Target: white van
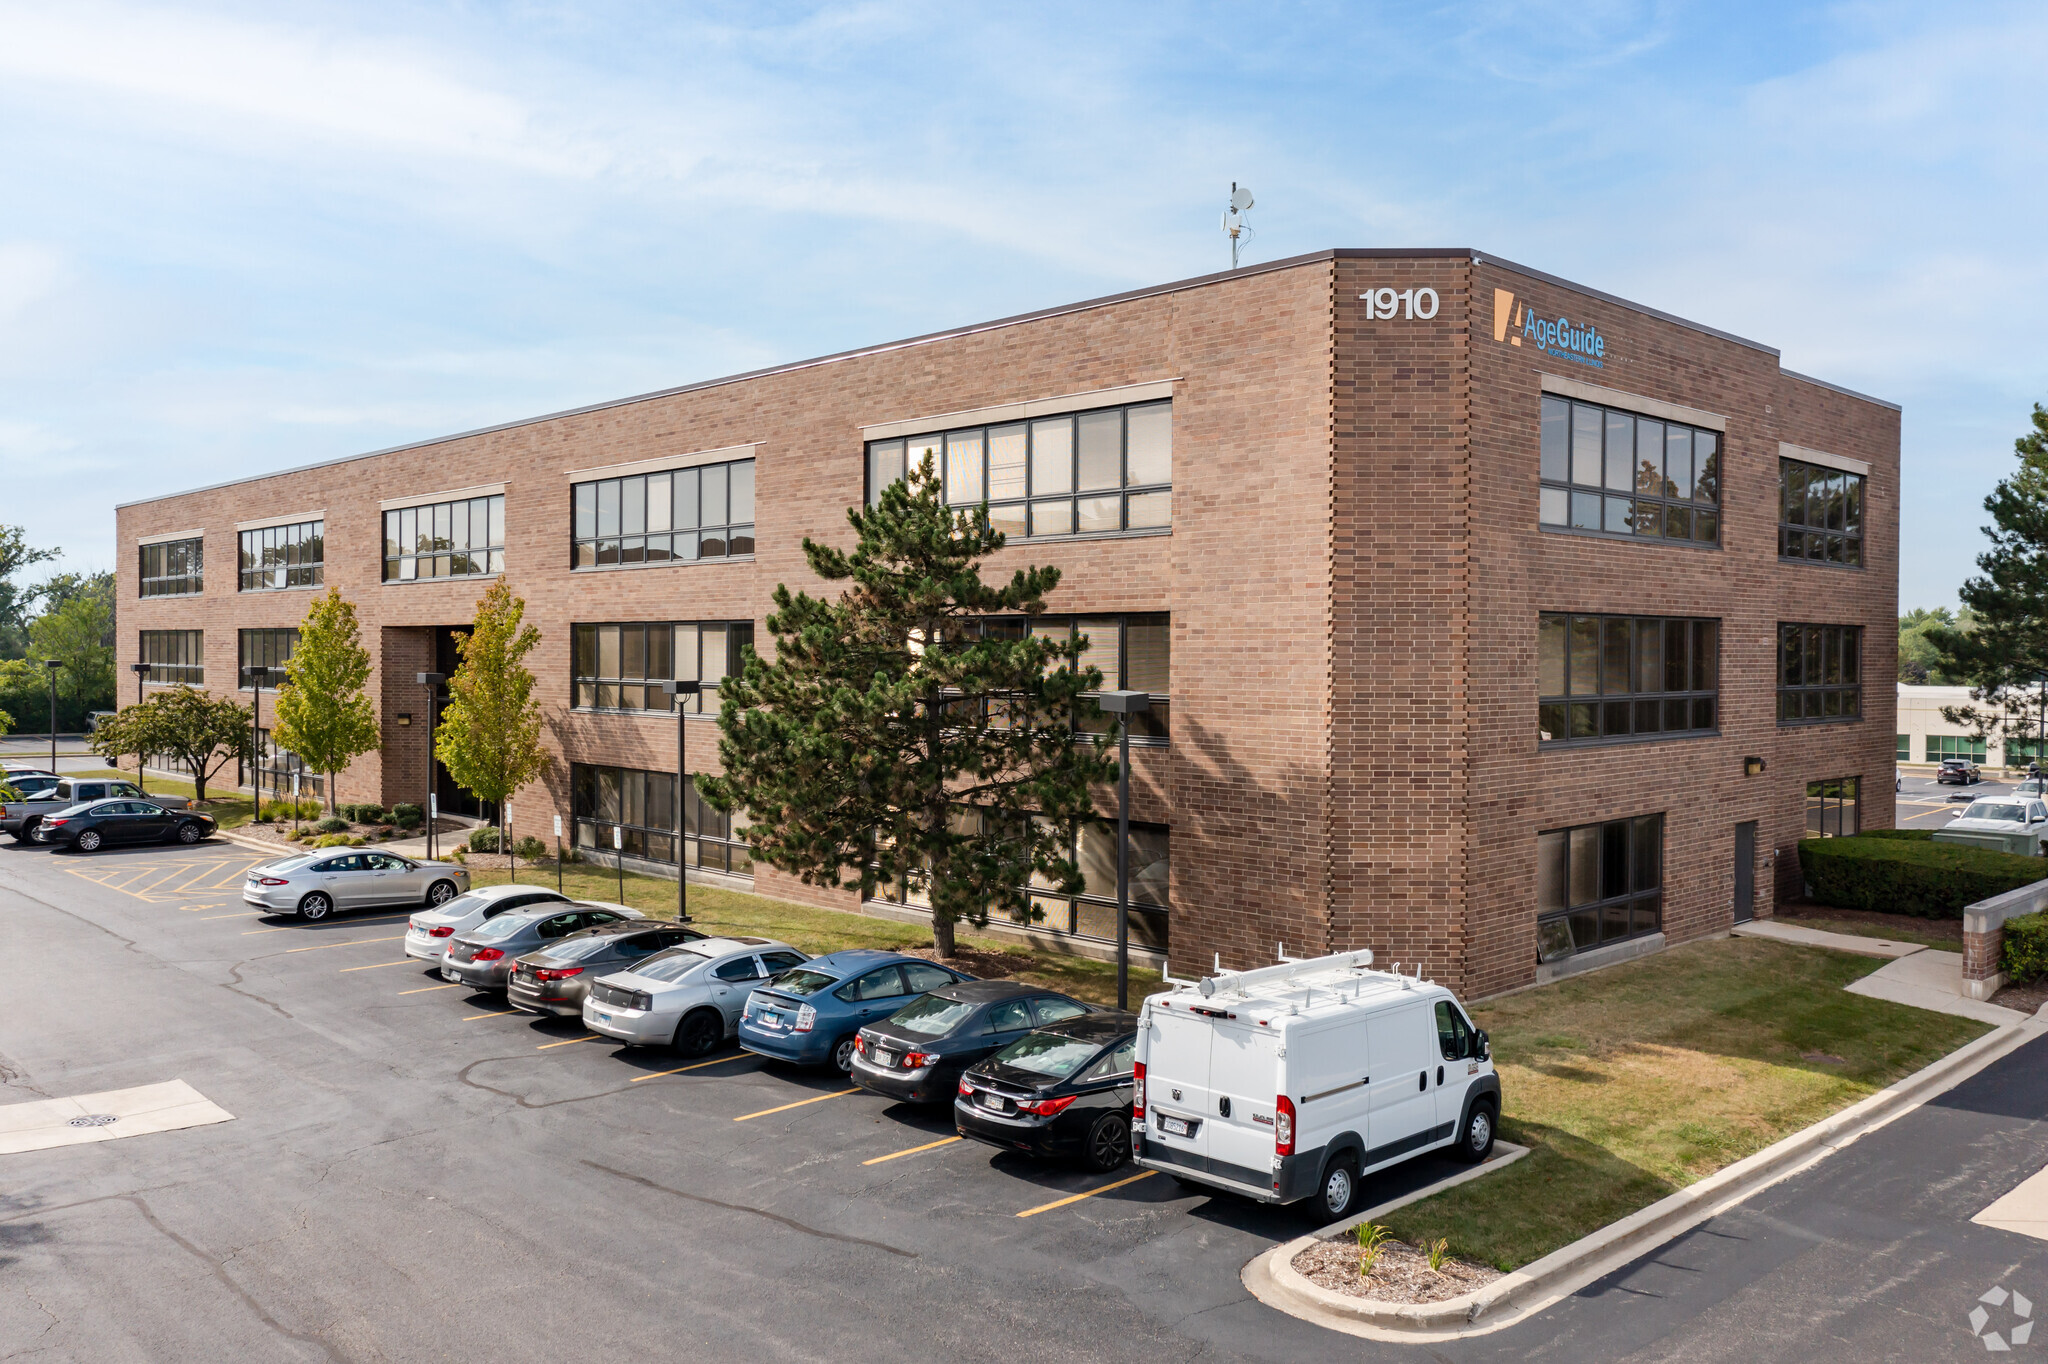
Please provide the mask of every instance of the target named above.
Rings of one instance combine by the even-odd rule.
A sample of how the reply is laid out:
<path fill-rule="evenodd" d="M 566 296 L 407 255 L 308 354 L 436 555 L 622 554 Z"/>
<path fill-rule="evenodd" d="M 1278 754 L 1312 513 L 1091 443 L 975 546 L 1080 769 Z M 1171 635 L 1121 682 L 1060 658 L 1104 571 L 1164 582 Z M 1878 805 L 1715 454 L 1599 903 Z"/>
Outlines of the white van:
<path fill-rule="evenodd" d="M 1148 998 L 1142 1007 L 1134 1081 L 1133 1156 L 1138 1165 L 1273 1204 L 1318 1198 L 1319 1211 L 1336 1221 L 1355 1209 L 1364 1175 L 1429 1150 L 1451 1147 L 1466 1161 L 1482 1161 L 1491 1151 L 1502 1097 L 1485 1032 L 1475 1029 L 1449 990 L 1418 978 L 1371 970 L 1371 952 L 1357 951 L 1238 973 L 1222 973 Z"/>

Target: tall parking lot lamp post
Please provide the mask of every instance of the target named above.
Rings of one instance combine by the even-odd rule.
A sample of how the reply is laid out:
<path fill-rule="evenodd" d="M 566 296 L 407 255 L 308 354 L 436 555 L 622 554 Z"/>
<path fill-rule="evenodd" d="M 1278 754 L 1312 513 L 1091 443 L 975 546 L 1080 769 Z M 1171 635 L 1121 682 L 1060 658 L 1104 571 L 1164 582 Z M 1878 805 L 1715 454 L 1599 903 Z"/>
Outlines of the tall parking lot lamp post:
<path fill-rule="evenodd" d="M 56 671 L 65 665 L 59 660 L 46 658 L 45 663 L 49 680 L 49 727 L 51 759 L 50 764 L 50 773 L 55 774 L 57 770 L 56 691 Z"/>
<path fill-rule="evenodd" d="M 261 822 L 261 796 L 262 762 L 260 715 L 261 694 L 264 684 L 273 669 L 266 666 L 252 666 L 247 670 L 251 680 L 254 696 L 252 711 L 252 791 L 253 799 L 252 824 Z"/>
<path fill-rule="evenodd" d="M 138 662 L 130 665 L 137 676 L 138 684 L 138 706 L 143 703 L 145 684 L 152 667 L 149 662 Z M 144 754 L 138 749 L 137 756 L 137 786 L 146 793 L 146 781 L 144 771 Z"/>
<path fill-rule="evenodd" d="M 1129 734 L 1132 717 L 1150 711 L 1149 694 L 1138 691 L 1114 691 L 1100 694 L 1097 701 L 1102 710 L 1119 716 L 1119 749 L 1117 883 L 1117 997 L 1119 1010 L 1128 1009 L 1128 875 L 1130 771 Z"/>
<path fill-rule="evenodd" d="M 676 854 L 678 869 L 677 921 L 685 923 L 690 922 L 687 910 L 687 810 L 690 790 L 685 741 L 687 719 L 685 698 L 700 695 L 702 685 L 699 680 L 667 680 L 661 684 L 677 714 L 678 727 L 677 768 L 678 773 Z"/>
<path fill-rule="evenodd" d="M 446 679 L 445 675 L 435 672 L 418 672 L 416 676 L 417 683 L 428 690 L 427 706 L 429 739 L 426 767 L 426 779 L 427 797 L 423 808 L 426 820 L 427 836 L 427 860 L 434 860 L 436 848 L 435 829 L 434 773 L 435 755 L 435 730 L 437 719 L 439 689 Z"/>

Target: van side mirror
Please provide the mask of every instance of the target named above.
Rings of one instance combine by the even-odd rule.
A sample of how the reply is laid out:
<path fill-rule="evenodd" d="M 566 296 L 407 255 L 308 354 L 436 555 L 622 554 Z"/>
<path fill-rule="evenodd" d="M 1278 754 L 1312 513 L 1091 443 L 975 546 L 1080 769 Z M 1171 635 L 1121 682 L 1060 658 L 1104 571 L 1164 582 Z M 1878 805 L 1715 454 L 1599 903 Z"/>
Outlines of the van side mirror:
<path fill-rule="evenodd" d="M 1484 1029 L 1476 1030 L 1475 1038 L 1477 1059 L 1484 1061 L 1490 1059 L 1490 1040 L 1489 1035 Z"/>

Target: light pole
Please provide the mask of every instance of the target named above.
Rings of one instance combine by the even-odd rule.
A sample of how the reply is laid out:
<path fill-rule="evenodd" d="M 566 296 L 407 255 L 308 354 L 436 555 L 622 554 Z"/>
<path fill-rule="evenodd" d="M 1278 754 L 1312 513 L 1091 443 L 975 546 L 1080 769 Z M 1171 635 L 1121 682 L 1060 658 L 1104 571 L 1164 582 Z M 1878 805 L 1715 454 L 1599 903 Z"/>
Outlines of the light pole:
<path fill-rule="evenodd" d="M 690 921 L 687 911 L 687 808 L 689 796 L 689 778 L 685 744 L 686 722 L 685 697 L 700 695 L 702 685 L 699 680 L 666 680 L 661 684 L 677 714 L 678 728 L 677 769 L 678 773 L 676 854 L 678 871 L 677 921 L 686 923 Z"/>
<path fill-rule="evenodd" d="M 130 665 L 137 676 L 138 684 L 138 707 L 144 702 L 144 687 L 152 666 L 149 662 L 138 662 Z M 144 772 L 144 754 L 138 749 L 137 785 L 146 793 L 146 780 Z"/>
<path fill-rule="evenodd" d="M 1128 1008 L 1128 871 L 1130 767 L 1129 736 L 1131 717 L 1150 710 L 1149 695 L 1145 692 L 1125 690 L 1101 693 L 1097 700 L 1102 710 L 1119 716 L 1119 750 L 1117 880 L 1117 985 L 1118 1009 Z"/>
<path fill-rule="evenodd" d="M 435 672 L 418 672 L 416 676 L 417 683 L 428 690 L 428 703 L 427 707 L 429 740 L 426 768 L 427 799 L 424 808 L 427 832 L 427 860 L 434 860 L 436 845 L 434 825 L 435 805 L 434 795 L 435 729 L 437 718 L 439 688 L 446 680 L 445 675 Z"/>
<path fill-rule="evenodd" d="M 49 689 L 50 771 L 54 775 L 57 770 L 56 704 L 56 672 L 65 665 L 58 659 L 45 659 L 45 666 L 48 671 Z"/>
<path fill-rule="evenodd" d="M 252 708 L 252 790 L 253 798 L 252 823 L 261 823 L 261 790 L 262 762 L 260 714 L 260 700 L 264 682 L 272 670 L 266 666 L 251 666 L 248 670 L 251 679 L 254 696 Z"/>

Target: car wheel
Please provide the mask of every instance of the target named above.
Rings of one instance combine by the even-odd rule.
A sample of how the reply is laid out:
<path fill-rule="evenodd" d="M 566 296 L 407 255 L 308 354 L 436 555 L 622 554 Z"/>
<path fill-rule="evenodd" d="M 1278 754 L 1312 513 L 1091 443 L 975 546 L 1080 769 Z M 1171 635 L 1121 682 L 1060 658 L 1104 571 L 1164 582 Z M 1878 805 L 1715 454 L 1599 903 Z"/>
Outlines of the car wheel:
<path fill-rule="evenodd" d="M 1358 1200 L 1361 1182 L 1356 1157 L 1347 1153 L 1336 1158 L 1325 1171 L 1319 1197 L 1322 1212 L 1332 1221 L 1340 1220 L 1350 1214 Z"/>
<path fill-rule="evenodd" d="M 187 822 L 180 825 L 177 832 L 179 842 L 189 845 L 198 843 L 204 836 L 204 830 L 195 823 Z"/>
<path fill-rule="evenodd" d="M 723 1020 L 715 1010 L 700 1009 L 689 1014 L 679 1023 L 673 1045 L 675 1050 L 687 1057 L 703 1056 L 715 1049 L 724 1038 Z"/>
<path fill-rule="evenodd" d="M 333 909 L 332 901 L 325 893 L 315 892 L 304 897 L 299 903 L 297 909 L 297 916 L 305 921 L 316 922 L 324 919 L 330 915 Z"/>
<path fill-rule="evenodd" d="M 427 894 L 427 904 L 437 907 L 445 904 L 457 894 L 456 888 L 452 882 L 445 880 L 437 880 L 429 888 Z"/>
<path fill-rule="evenodd" d="M 35 833 L 40 821 L 35 819 L 25 821 L 13 836 L 16 842 L 24 844 L 33 842 Z"/>
<path fill-rule="evenodd" d="M 1084 1152 L 1084 1161 L 1088 1168 L 1100 1174 L 1117 1169 L 1130 1158 L 1130 1135 L 1127 1122 L 1119 1112 L 1103 1115 L 1089 1132 Z"/>
<path fill-rule="evenodd" d="M 1482 1101 L 1473 1104 L 1467 1115 L 1458 1145 L 1458 1155 L 1464 1161 L 1475 1164 L 1484 1161 L 1490 1154 L 1495 1140 L 1495 1125 L 1492 1107 L 1488 1102 Z"/>
<path fill-rule="evenodd" d="M 842 1074 L 851 1074 L 856 1050 L 856 1040 L 854 1035 L 849 1035 L 839 1039 L 835 1044 L 832 1053 L 832 1064 Z"/>
<path fill-rule="evenodd" d="M 78 833 L 72 841 L 75 850 L 88 853 L 96 851 L 102 844 L 102 836 L 98 830 L 92 829 L 87 829 Z"/>

